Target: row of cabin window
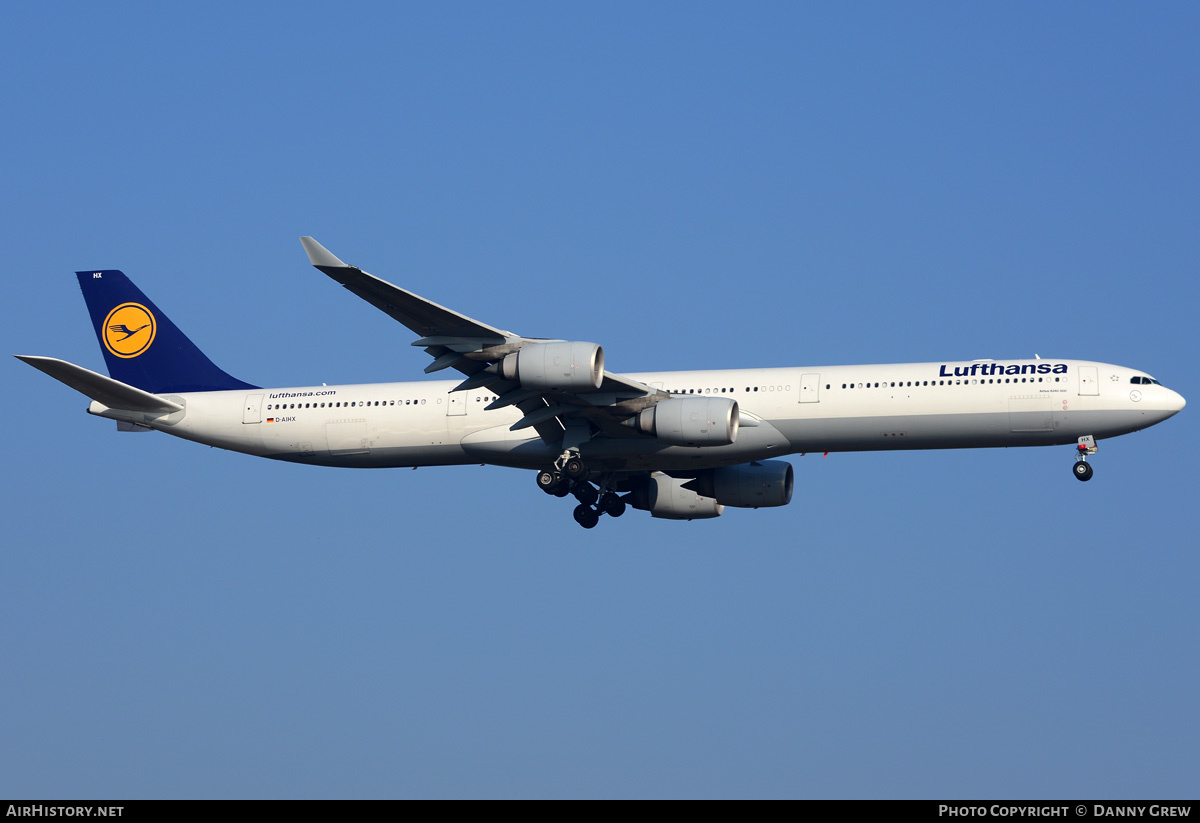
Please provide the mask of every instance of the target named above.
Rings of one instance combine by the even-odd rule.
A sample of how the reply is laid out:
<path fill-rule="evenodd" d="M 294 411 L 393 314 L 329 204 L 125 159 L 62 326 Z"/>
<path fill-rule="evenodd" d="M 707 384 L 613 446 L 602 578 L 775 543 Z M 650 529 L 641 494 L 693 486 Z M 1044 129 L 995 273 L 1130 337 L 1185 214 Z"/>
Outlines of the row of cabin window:
<path fill-rule="evenodd" d="M 266 405 L 266 410 L 277 410 L 303 408 L 342 408 L 376 406 L 413 405 L 425 405 L 427 400 L 422 400 L 388 401 L 355 401 L 343 402 L 291 404 L 270 404 Z"/>
<path fill-rule="evenodd" d="M 964 380 L 956 380 L 952 383 L 946 380 L 939 381 L 900 381 L 899 387 L 950 385 L 962 384 Z M 731 388 L 709 389 L 671 390 L 672 394 L 728 394 L 736 391 Z M 372 406 L 372 402 L 351 401 L 344 404 L 342 402 L 328 403 L 328 407 L 333 408 L 365 406 Z M 898 387 L 896 382 L 872 383 L 858 383 L 857 388 Z M 790 385 L 762 386 L 761 391 L 791 391 Z M 297 408 L 298 404 L 268 404 L 266 410 Z M 298 406 L 302 408 L 326 408 L 326 403 L 308 403 Z M 423 400 L 404 400 L 401 405 L 423 405 L 427 402 Z M 398 401 L 373 401 L 374 406 L 396 405 Z M 760 391 L 760 387 L 746 387 L 745 392 L 750 393 Z M 841 387 L 845 389 L 852 389 L 856 387 L 854 383 L 843 383 Z M 1021 377 L 1019 382 L 1035 382 L 1034 378 Z M 1003 383 L 1017 382 L 1018 378 L 1004 378 Z M 999 379 L 988 378 L 984 383 L 999 383 Z M 476 402 L 493 398 L 475 396 Z M 1037 377 L 1036 382 L 1043 382 L 1043 377 Z M 1060 382 L 1060 377 L 1055 377 L 1054 382 Z M 831 384 L 826 384 L 826 390 L 831 389 Z M 972 385 L 977 381 L 971 380 Z"/>
<path fill-rule="evenodd" d="M 923 381 L 894 382 L 874 383 L 842 384 L 842 389 L 866 388 L 913 387 L 968 384 L 968 380 L 962 379 L 957 380 Z M 1013 378 L 1006 378 L 1002 381 L 998 378 L 978 379 L 970 379 L 969 384 L 979 384 L 1028 382 L 1043 382 L 1044 378 Z M 1060 377 L 1055 377 L 1053 382 L 1060 382 Z M 830 388 L 828 383 L 826 389 Z"/>
<path fill-rule="evenodd" d="M 732 388 L 726 388 L 712 389 L 706 388 L 702 389 L 670 390 L 669 393 L 681 395 L 692 394 L 709 394 L 722 395 L 735 393 L 736 389 Z M 763 391 L 791 391 L 791 385 L 776 385 L 778 386 L 746 387 L 744 392 L 749 393 Z"/>
<path fill-rule="evenodd" d="M 957 380 L 952 383 L 944 381 L 917 381 L 882 383 L 858 383 L 857 388 L 902 387 L 963 384 L 963 380 Z M 671 390 L 670 394 L 731 394 L 736 390 L 732 388 L 706 389 Z M 765 392 L 770 391 L 790 391 L 792 387 L 786 384 L 785 386 L 762 386 L 761 391 Z M 1018 378 L 1004 378 L 1003 383 L 1030 382 L 1035 382 L 1035 378 Z M 980 381 L 986 383 L 996 383 L 1001 382 L 998 377 Z M 745 392 L 750 393 L 760 391 L 759 387 L 746 387 Z M 853 383 L 847 384 L 843 382 L 842 389 L 852 389 L 856 387 Z M 831 390 L 831 384 L 826 384 L 824 389 Z M 1036 382 L 1043 382 L 1043 377 L 1037 377 Z M 1060 377 L 1055 377 L 1053 382 L 1060 382 Z"/>

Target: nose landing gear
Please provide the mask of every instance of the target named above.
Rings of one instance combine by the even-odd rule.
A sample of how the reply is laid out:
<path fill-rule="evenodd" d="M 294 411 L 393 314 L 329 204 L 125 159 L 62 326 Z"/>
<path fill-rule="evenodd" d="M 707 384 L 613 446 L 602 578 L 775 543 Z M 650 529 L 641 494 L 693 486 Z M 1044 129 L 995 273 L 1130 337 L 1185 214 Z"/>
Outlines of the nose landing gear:
<path fill-rule="evenodd" d="M 1093 436 L 1088 435 L 1078 438 L 1076 461 L 1073 467 L 1073 472 L 1076 478 L 1081 481 L 1089 481 L 1093 475 L 1093 467 L 1085 461 L 1087 456 L 1096 454 L 1098 450 Z"/>

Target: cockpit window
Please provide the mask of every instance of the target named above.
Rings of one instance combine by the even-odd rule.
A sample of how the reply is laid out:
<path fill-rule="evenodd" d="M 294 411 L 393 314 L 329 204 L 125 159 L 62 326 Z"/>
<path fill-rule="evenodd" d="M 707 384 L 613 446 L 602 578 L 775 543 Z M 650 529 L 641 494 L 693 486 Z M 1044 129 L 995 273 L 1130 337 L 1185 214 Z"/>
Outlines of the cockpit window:
<path fill-rule="evenodd" d="M 1146 376 L 1135 376 L 1131 378 L 1131 383 L 1135 384 L 1154 385 L 1161 385 L 1158 381 Z"/>

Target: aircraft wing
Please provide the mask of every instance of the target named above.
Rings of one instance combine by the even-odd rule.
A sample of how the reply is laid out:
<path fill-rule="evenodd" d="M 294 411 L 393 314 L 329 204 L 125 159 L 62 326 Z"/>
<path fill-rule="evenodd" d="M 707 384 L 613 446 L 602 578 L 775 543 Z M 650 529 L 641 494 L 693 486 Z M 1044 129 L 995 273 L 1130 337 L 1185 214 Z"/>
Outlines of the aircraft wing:
<path fill-rule="evenodd" d="M 622 421 L 667 397 L 665 392 L 604 370 L 599 387 L 585 392 L 544 391 L 522 387 L 518 382 L 505 378 L 498 367 L 501 360 L 528 345 L 558 341 L 523 337 L 462 315 L 344 263 L 311 237 L 300 237 L 311 264 L 353 293 L 375 306 L 420 336 L 412 345 L 423 347 L 434 360 L 424 371 L 430 373 L 452 367 L 468 377 L 454 391 L 485 388 L 497 395 L 488 410 L 514 404 L 525 415 L 512 429 L 532 426 L 548 444 L 563 441 L 565 430 L 575 431 L 567 440 L 581 437 L 581 421 L 610 436 L 629 437 L 638 435 Z"/>
<path fill-rule="evenodd" d="M 443 336 L 502 342 L 513 334 L 481 323 L 423 298 L 369 274 L 356 267 L 347 265 L 309 236 L 299 238 L 312 265 L 357 295 L 386 313 L 422 337 Z"/>

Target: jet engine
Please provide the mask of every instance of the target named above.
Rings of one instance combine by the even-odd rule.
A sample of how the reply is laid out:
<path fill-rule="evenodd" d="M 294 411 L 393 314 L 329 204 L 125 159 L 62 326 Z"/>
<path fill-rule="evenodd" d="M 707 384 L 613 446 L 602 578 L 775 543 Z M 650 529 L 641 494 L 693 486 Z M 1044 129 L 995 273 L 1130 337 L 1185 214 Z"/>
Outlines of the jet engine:
<path fill-rule="evenodd" d="M 597 344 L 585 342 L 548 342 L 527 345 L 508 355 L 500 362 L 500 373 L 504 378 L 515 381 L 525 388 L 548 391 L 592 391 L 598 389 L 603 382 L 604 356 L 602 347 Z"/>
<path fill-rule="evenodd" d="M 740 416 L 737 402 L 728 397 L 672 397 L 642 411 L 627 424 L 670 445 L 693 446 L 722 446 L 734 443 L 738 433 Z"/>
<path fill-rule="evenodd" d="M 772 460 L 706 470 L 692 480 L 686 482 L 683 487 L 728 506 L 744 508 L 775 507 L 786 505 L 791 501 L 794 482 L 793 466 L 785 461 Z"/>
<path fill-rule="evenodd" d="M 709 497 L 702 496 L 691 490 L 684 488 L 685 481 L 662 475 L 643 477 L 634 483 L 629 502 L 634 508 L 650 512 L 652 517 L 676 520 L 708 519 L 720 516 L 725 507 Z"/>

